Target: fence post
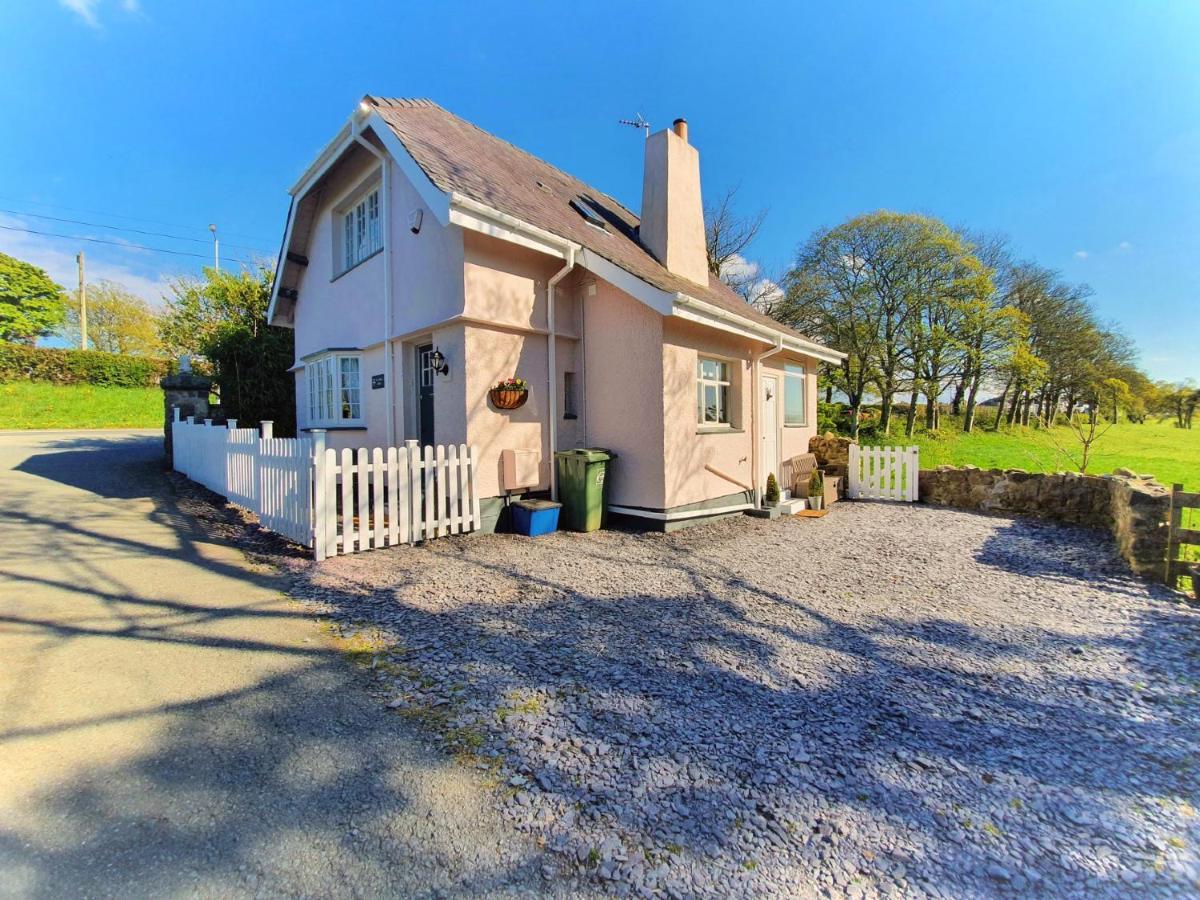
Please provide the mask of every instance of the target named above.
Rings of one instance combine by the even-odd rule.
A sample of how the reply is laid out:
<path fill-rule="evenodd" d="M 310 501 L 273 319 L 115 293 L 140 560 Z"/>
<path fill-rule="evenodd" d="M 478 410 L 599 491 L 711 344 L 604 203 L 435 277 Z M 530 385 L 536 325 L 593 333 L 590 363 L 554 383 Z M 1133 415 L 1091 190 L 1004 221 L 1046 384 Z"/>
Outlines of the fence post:
<path fill-rule="evenodd" d="M 180 406 L 177 405 L 172 407 L 173 413 L 173 422 L 182 422 L 182 411 Z"/>
<path fill-rule="evenodd" d="M 1175 560 L 1178 549 L 1177 533 L 1182 527 L 1182 506 L 1177 495 L 1181 493 L 1184 488 L 1183 484 L 1174 483 L 1171 490 L 1167 522 L 1168 534 L 1164 582 L 1173 590 L 1178 582 L 1178 573 L 1176 569 Z"/>
<path fill-rule="evenodd" d="M 273 439 L 273 420 L 263 420 L 260 424 L 260 434 L 262 439 Z"/>
<path fill-rule="evenodd" d="M 237 429 L 237 419 L 227 419 L 227 429 L 231 431 Z"/>
<path fill-rule="evenodd" d="M 312 429 L 313 458 L 308 468 L 310 475 L 309 486 L 313 500 L 310 507 L 313 511 L 312 519 L 314 555 L 318 562 L 324 560 L 328 554 L 327 521 L 331 513 L 326 507 L 325 474 L 326 458 L 326 429 Z M 264 437 L 271 431 L 272 423 L 264 421 Z M 332 513 L 336 516 L 336 508 Z"/>

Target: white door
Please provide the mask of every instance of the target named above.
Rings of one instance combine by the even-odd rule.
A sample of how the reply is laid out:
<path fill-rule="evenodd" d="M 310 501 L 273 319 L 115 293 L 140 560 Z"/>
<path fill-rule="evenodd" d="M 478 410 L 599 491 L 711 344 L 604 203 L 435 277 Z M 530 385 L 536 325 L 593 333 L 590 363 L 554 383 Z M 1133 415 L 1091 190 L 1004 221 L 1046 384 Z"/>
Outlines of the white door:
<path fill-rule="evenodd" d="M 767 474 L 774 473 L 778 479 L 779 465 L 778 388 L 778 377 L 764 375 L 762 379 L 763 403 L 762 439 L 761 443 L 763 471 L 761 485 L 765 492 Z"/>

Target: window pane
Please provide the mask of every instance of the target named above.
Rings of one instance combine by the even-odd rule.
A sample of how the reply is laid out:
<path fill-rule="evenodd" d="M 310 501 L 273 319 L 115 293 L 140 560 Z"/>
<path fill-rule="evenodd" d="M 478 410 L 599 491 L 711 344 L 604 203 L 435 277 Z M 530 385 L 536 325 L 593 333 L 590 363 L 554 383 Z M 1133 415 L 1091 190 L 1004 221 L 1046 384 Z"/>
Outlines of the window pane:
<path fill-rule="evenodd" d="M 730 424 L 728 400 L 729 400 L 729 388 L 726 386 L 722 386 L 717 389 L 719 406 L 718 413 L 718 422 L 722 424 Z"/>
<path fill-rule="evenodd" d="M 563 372 L 563 401 L 564 415 L 569 416 L 576 416 L 575 381 L 575 372 Z"/>
<path fill-rule="evenodd" d="M 701 359 L 699 362 L 699 376 L 705 379 L 714 380 L 718 379 L 719 367 L 715 360 Z"/>
<path fill-rule="evenodd" d="M 339 378 L 340 400 L 338 411 L 339 419 L 357 419 L 360 415 L 359 359 L 355 357 L 339 357 L 339 364 L 340 374 Z"/>
<path fill-rule="evenodd" d="M 718 372 L 718 380 L 728 382 L 729 380 L 729 365 L 725 362 L 717 362 Z"/>
<path fill-rule="evenodd" d="M 703 388 L 703 408 L 704 416 L 703 421 L 706 423 L 717 423 L 720 421 L 719 416 L 719 411 L 718 388 L 713 385 L 705 385 Z"/>
<path fill-rule="evenodd" d="M 804 376 L 789 372 L 785 374 L 784 383 L 785 395 L 784 399 L 785 413 L 785 424 L 794 425 L 806 425 L 805 418 Z"/>

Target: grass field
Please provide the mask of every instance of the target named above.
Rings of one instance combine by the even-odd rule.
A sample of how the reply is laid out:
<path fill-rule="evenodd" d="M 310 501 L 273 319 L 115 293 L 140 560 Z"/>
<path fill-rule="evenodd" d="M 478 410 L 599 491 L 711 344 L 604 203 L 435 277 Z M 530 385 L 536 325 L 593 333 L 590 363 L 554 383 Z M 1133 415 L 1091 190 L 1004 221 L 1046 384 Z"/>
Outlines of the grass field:
<path fill-rule="evenodd" d="M 1033 472 L 1077 470 L 1058 447 L 1078 456 L 1079 442 L 1070 428 L 1060 427 L 1050 431 L 1032 428 L 1001 429 L 998 433 L 979 429 L 968 436 L 957 429 L 957 424 L 948 418 L 940 431 L 932 433 L 919 432 L 910 440 L 899 434 L 890 438 L 865 439 L 862 443 L 920 446 L 922 468 L 932 468 L 942 464 L 974 465 L 984 468 L 1020 468 Z M 1092 474 L 1106 474 L 1118 467 L 1128 468 L 1140 474 L 1152 474 L 1163 484 L 1182 483 L 1190 490 L 1200 490 L 1200 429 L 1185 430 L 1155 421 L 1141 425 L 1120 422 L 1095 443 L 1088 471 Z"/>
<path fill-rule="evenodd" d="M 163 419 L 163 397 L 161 389 L 154 387 L 141 388 L 107 387 L 88 385 L 60 385 L 23 381 L 0 383 L 0 429 L 112 428 L 121 427 L 161 427 Z"/>

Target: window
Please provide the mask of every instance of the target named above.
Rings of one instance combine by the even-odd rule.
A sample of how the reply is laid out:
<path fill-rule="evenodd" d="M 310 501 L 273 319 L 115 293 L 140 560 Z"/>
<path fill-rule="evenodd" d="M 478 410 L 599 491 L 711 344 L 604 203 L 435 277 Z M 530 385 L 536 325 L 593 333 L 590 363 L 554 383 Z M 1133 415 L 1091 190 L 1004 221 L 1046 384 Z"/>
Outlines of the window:
<path fill-rule="evenodd" d="M 358 354 L 331 353 L 306 361 L 305 372 L 309 398 L 309 424 L 316 427 L 360 424 L 362 419 L 361 400 L 361 361 Z"/>
<path fill-rule="evenodd" d="M 697 390 L 698 406 L 698 425 L 731 425 L 729 403 L 730 375 L 729 364 L 724 361 L 708 358 L 699 358 L 698 363 Z"/>
<path fill-rule="evenodd" d="M 576 377 L 574 372 L 567 371 L 563 373 L 563 401 L 564 419 L 577 419 L 576 396 Z"/>
<path fill-rule="evenodd" d="M 342 213 L 342 271 L 349 270 L 382 249 L 382 228 L 380 216 L 380 202 L 379 191 L 377 187 L 355 202 Z"/>
<path fill-rule="evenodd" d="M 805 368 L 800 365 L 786 364 L 785 368 L 784 381 L 784 425 L 802 426 L 807 424 L 806 403 L 806 377 Z"/>

